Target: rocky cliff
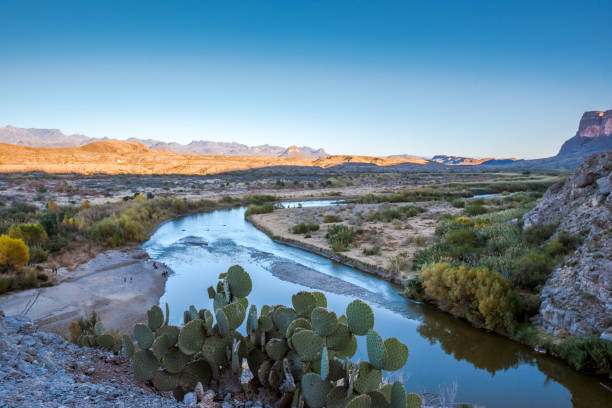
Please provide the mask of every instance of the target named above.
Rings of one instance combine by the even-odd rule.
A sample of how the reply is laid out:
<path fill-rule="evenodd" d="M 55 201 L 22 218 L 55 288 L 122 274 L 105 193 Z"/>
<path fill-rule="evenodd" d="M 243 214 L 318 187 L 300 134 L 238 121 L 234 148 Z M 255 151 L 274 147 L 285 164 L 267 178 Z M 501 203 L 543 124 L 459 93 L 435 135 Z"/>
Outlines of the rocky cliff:
<path fill-rule="evenodd" d="M 572 155 L 587 155 L 594 152 L 607 151 L 612 150 L 612 110 L 606 111 L 593 111 L 585 112 L 582 117 L 576 135 L 563 144 L 557 156 L 562 157 Z"/>
<path fill-rule="evenodd" d="M 583 335 L 593 333 L 612 339 L 612 193 L 612 152 L 593 154 L 579 166 L 575 172 L 563 182 L 551 186 L 538 206 L 524 216 L 524 226 L 528 227 L 532 225 L 553 223 L 558 224 L 557 232 L 564 231 L 578 235 L 582 238 L 582 245 L 554 270 L 541 293 L 541 304 L 539 312 L 539 322 L 550 331 Z M 592 132 L 587 125 L 585 132 Z"/>

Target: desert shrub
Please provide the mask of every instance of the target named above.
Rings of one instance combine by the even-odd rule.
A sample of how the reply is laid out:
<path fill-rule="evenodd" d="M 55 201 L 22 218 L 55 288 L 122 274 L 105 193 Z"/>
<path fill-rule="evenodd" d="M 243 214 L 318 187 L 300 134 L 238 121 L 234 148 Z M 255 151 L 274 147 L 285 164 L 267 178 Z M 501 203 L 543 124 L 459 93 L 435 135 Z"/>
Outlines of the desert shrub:
<path fill-rule="evenodd" d="M 418 276 L 407 280 L 405 286 L 404 293 L 408 298 L 415 299 L 420 299 L 423 294 L 423 289 L 422 284 Z"/>
<path fill-rule="evenodd" d="M 144 239 L 145 235 L 141 225 L 129 217 L 124 215 L 119 218 L 112 217 L 106 218 L 94 224 L 91 233 L 92 239 L 98 243 L 114 247 L 120 246 L 129 243 L 138 242 Z"/>
<path fill-rule="evenodd" d="M 420 275 L 420 279 L 422 283 L 424 295 L 444 306 L 452 307 L 455 313 L 475 323 L 484 325 L 488 329 L 500 329 L 513 333 L 516 324 L 517 302 L 517 296 L 512 290 L 509 284 L 499 273 L 483 268 L 471 268 L 465 265 L 454 267 L 447 263 L 437 263 L 424 266 Z"/>
<path fill-rule="evenodd" d="M 443 260 L 448 260 L 448 256 L 447 247 L 440 243 L 435 243 L 428 247 L 419 250 L 415 253 L 413 261 L 413 270 L 421 271 L 422 266 L 427 264 L 439 262 Z"/>
<path fill-rule="evenodd" d="M 530 245 L 539 245 L 545 241 L 552 236 L 555 231 L 557 227 L 555 224 L 544 224 L 540 225 L 534 225 L 523 230 L 523 236 L 526 242 Z"/>
<path fill-rule="evenodd" d="M 476 234 L 473 230 L 467 229 L 461 229 L 459 230 L 450 231 L 445 235 L 444 239 L 448 244 L 455 245 L 461 245 L 474 246 L 477 244 L 478 238 Z"/>
<path fill-rule="evenodd" d="M 0 238 L 0 265 L 4 265 L 8 267 L 22 267 L 27 264 L 29 257 L 29 249 L 22 239 L 12 238 L 7 235 L 2 235 Z"/>
<path fill-rule="evenodd" d="M 274 205 L 270 203 L 269 203 L 259 205 L 253 204 L 249 205 L 245 213 L 245 216 L 248 216 L 256 214 L 261 214 L 270 213 L 274 211 Z"/>
<path fill-rule="evenodd" d="M 48 239 L 46 243 L 45 248 L 51 253 L 55 253 L 67 248 L 68 248 L 69 243 L 69 239 L 65 237 L 63 237 L 55 236 Z"/>
<path fill-rule="evenodd" d="M 291 231 L 295 234 L 304 234 L 310 232 L 319 230 L 319 224 L 313 223 L 301 223 L 294 225 L 291 229 Z"/>
<path fill-rule="evenodd" d="M 40 263 L 46 261 L 48 257 L 48 255 L 47 251 L 41 248 L 37 247 L 30 247 L 29 250 L 30 257 L 29 260 L 32 263 Z"/>
<path fill-rule="evenodd" d="M 331 214 L 325 214 L 323 217 L 323 223 L 335 223 L 342 222 L 342 218 L 339 216 Z"/>
<path fill-rule="evenodd" d="M 389 263 L 391 272 L 396 273 L 396 274 L 405 269 L 408 263 L 408 258 L 406 254 L 399 254 L 397 255 L 389 258 Z"/>
<path fill-rule="evenodd" d="M 487 213 L 488 209 L 480 204 L 472 203 L 469 206 L 464 209 L 464 213 L 468 216 L 475 216 Z"/>
<path fill-rule="evenodd" d="M 326 235 L 326 237 L 333 250 L 336 252 L 346 251 L 351 243 L 353 243 L 355 239 L 355 231 L 351 228 L 345 225 L 339 225 L 337 224 L 330 227 Z"/>
<path fill-rule="evenodd" d="M 380 245 L 374 245 L 371 247 L 367 247 L 362 250 L 362 253 L 367 256 L 371 256 L 380 254 Z"/>
<path fill-rule="evenodd" d="M 476 219 L 474 226 L 477 228 L 482 228 L 487 226 L 491 226 L 492 224 L 491 220 L 487 218 L 483 219 Z"/>
<path fill-rule="evenodd" d="M 526 289 L 533 290 L 544 284 L 552 272 L 553 266 L 551 258 L 545 254 L 539 253 L 535 250 L 531 250 L 521 258 L 517 260 L 509 277 L 511 282 L 514 286 Z"/>
<path fill-rule="evenodd" d="M 593 335 L 585 338 L 577 338 L 571 339 L 557 347 L 557 351 L 561 357 L 567 360 L 574 369 L 599 374 L 605 374 L 609 375 L 612 371 L 612 342 Z"/>
<path fill-rule="evenodd" d="M 278 200 L 275 196 L 271 195 L 256 194 L 252 195 L 248 195 L 242 198 L 248 204 L 262 205 L 268 203 L 272 203 Z"/>
<path fill-rule="evenodd" d="M 0 294 L 3 294 L 13 290 L 14 278 L 10 277 L 4 277 L 0 276 Z"/>
<path fill-rule="evenodd" d="M 415 238 L 414 236 L 414 241 L 415 245 L 420 246 L 424 246 L 427 242 L 427 238 L 422 236 L 416 236 Z"/>
<path fill-rule="evenodd" d="M 473 226 L 474 224 L 474 222 L 468 217 L 462 216 L 454 219 L 453 222 L 458 225 L 465 226 Z"/>
<path fill-rule="evenodd" d="M 464 208 L 465 206 L 465 201 L 464 201 L 460 199 L 456 199 L 451 201 L 451 205 L 456 208 Z"/>

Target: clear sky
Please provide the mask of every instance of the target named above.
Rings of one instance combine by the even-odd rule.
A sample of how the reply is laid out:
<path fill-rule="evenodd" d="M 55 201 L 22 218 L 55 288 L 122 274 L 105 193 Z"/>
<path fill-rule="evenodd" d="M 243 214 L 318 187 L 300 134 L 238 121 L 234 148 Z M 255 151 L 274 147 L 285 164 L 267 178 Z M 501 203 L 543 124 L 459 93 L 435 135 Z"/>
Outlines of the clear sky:
<path fill-rule="evenodd" d="M 555 155 L 563 141 L 575 134 L 580 116 L 584 110 L 612 109 L 612 1 L 602 1 L 331 1 L 220 1 L 52 1 L 0 0 L 0 126 L 59 128 L 64 132 L 116 138 L 154 138 L 185 143 L 194 140 L 235 141 L 247 144 L 304 145 L 323 147 L 330 153 L 385 155 L 404 153 L 427 156 L 438 154 L 532 158 Z"/>

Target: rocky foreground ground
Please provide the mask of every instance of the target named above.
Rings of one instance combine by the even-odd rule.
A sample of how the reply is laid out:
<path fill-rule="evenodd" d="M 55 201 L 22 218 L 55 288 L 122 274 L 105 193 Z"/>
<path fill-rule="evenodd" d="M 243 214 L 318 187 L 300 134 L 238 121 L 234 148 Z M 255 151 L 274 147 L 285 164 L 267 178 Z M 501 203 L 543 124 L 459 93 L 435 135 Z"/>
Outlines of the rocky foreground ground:
<path fill-rule="evenodd" d="M 263 408 L 264 404 L 257 401 L 241 402 L 230 395 L 217 397 L 213 391 L 202 392 L 198 397 L 195 393 L 187 394 L 184 402 L 178 402 L 170 395 L 162 395 L 144 383 L 134 382 L 130 361 L 126 358 L 96 349 L 82 348 L 68 342 L 58 335 L 39 331 L 29 318 L 21 316 L 6 316 L 0 309 L 0 407 L 67 407 L 194 407 L 220 407 L 224 408 L 241 407 Z"/>

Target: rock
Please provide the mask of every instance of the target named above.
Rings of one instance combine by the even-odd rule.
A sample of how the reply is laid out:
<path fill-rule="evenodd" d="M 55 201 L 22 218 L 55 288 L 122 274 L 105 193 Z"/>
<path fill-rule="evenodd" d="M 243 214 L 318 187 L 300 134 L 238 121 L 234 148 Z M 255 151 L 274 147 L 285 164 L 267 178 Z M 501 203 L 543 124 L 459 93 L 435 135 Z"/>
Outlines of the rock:
<path fill-rule="evenodd" d="M 197 397 L 195 392 L 188 392 L 190 393 L 186 393 L 183 400 L 183 403 L 188 406 L 195 405 L 197 402 Z"/>
<path fill-rule="evenodd" d="M 538 322 L 551 332 L 558 333 L 564 330 L 573 335 L 602 334 L 610 331 L 612 311 L 612 235 L 611 231 L 612 209 L 612 201 L 610 191 L 610 181 L 612 166 L 612 152 L 593 154 L 580 165 L 574 174 L 568 177 L 561 187 L 552 188 L 548 190 L 539 204 L 523 217 L 525 227 L 540 224 L 554 223 L 559 225 L 557 232 L 564 231 L 581 238 L 582 244 L 560 265 L 556 267 L 540 294 L 541 302 L 538 318 Z"/>

